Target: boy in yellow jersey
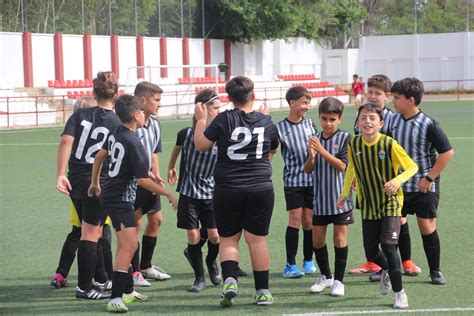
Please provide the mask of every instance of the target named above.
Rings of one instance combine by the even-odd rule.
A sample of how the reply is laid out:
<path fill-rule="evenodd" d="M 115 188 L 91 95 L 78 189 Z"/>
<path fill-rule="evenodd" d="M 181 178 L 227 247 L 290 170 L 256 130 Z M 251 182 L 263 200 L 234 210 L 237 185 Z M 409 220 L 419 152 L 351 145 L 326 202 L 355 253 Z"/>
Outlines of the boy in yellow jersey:
<path fill-rule="evenodd" d="M 344 188 L 337 202 L 339 208 L 344 209 L 351 185 L 355 177 L 358 189 L 357 195 L 363 222 L 362 227 L 365 252 L 369 260 L 379 265 L 383 270 L 380 285 L 380 293 L 385 296 L 393 288 L 394 309 L 408 308 L 408 299 L 402 285 L 400 258 L 396 250 L 400 231 L 400 220 L 403 201 L 403 194 L 400 186 L 417 172 L 418 168 L 414 161 L 409 157 L 401 146 L 393 139 L 380 133 L 379 130 L 384 124 L 381 107 L 375 104 L 368 103 L 361 106 L 358 110 L 358 124 L 362 134 L 353 137 L 349 142 L 348 151 L 349 163 L 344 181 Z M 404 171 L 399 174 L 399 167 Z M 382 251 L 378 248 L 380 243 Z"/>

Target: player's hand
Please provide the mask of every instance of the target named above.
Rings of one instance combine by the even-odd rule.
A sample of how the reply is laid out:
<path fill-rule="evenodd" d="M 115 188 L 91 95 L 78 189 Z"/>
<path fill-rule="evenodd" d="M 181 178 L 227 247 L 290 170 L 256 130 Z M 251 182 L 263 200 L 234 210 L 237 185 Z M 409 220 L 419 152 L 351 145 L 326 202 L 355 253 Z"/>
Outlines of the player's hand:
<path fill-rule="evenodd" d="M 197 121 L 202 120 L 207 120 L 207 110 L 205 104 L 198 102 L 195 106 L 195 116 Z"/>
<path fill-rule="evenodd" d="M 168 179 L 167 179 L 169 184 L 175 185 L 176 184 L 178 179 L 177 172 L 175 168 L 168 170 Z"/>
<path fill-rule="evenodd" d="M 429 181 L 424 178 L 423 178 L 418 182 L 417 186 L 419 190 L 419 192 L 424 193 L 429 192 L 433 184 L 434 183 Z"/>
<path fill-rule="evenodd" d="M 91 184 L 88 189 L 87 194 L 90 197 L 95 197 L 93 196 L 99 197 L 101 190 L 100 185 Z"/>
<path fill-rule="evenodd" d="M 157 182 L 156 179 L 155 175 L 150 171 L 148 173 L 148 177 L 155 182 Z"/>
<path fill-rule="evenodd" d="M 72 187 L 67 177 L 65 176 L 59 176 L 57 179 L 57 183 L 56 187 L 58 191 L 64 194 L 69 195 L 71 194 L 68 192 L 72 190 Z"/>
<path fill-rule="evenodd" d="M 384 193 L 387 195 L 395 195 L 397 192 L 400 186 L 398 182 L 393 179 L 392 179 L 384 185 Z"/>
<path fill-rule="evenodd" d="M 347 199 L 346 197 L 340 196 L 337 200 L 337 207 L 343 210 L 345 210 L 345 208 L 346 210 L 345 203 Z"/>
<path fill-rule="evenodd" d="M 177 209 L 178 203 L 178 201 L 175 195 L 171 193 L 167 196 L 170 203 L 174 211 L 178 210 Z"/>
<path fill-rule="evenodd" d="M 265 102 L 263 102 L 261 106 L 259 108 L 259 112 L 265 115 L 269 115 L 270 113 L 270 109 L 269 105 Z"/>
<path fill-rule="evenodd" d="M 165 186 L 165 182 L 161 177 L 159 174 L 154 174 L 155 181 L 154 179 L 154 181 L 158 184 L 163 187 Z"/>
<path fill-rule="evenodd" d="M 319 140 L 316 136 L 310 136 L 309 139 L 308 144 L 308 148 L 312 151 L 314 152 L 314 157 L 319 152 L 322 147 Z"/>
<path fill-rule="evenodd" d="M 354 180 L 351 185 L 351 187 L 353 191 L 357 191 L 357 182 Z"/>

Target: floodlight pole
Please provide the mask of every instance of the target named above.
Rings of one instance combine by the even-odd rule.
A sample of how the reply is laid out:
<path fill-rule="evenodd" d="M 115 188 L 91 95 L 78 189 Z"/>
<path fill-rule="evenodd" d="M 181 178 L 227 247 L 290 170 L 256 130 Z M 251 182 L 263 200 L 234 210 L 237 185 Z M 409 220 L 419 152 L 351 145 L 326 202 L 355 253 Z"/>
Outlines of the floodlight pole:
<path fill-rule="evenodd" d="M 181 22 L 181 38 L 184 38 L 184 30 L 183 13 L 183 0 L 181 0 L 180 3 Z"/>
<path fill-rule="evenodd" d="M 159 22 L 158 20 L 159 26 L 159 37 L 163 36 L 162 35 L 162 31 L 161 18 L 161 0 L 158 0 L 158 16 Z"/>
<path fill-rule="evenodd" d="M 466 7 L 467 5 L 466 10 L 466 32 L 469 32 L 469 24 L 470 14 L 469 9 L 470 11 L 470 4 L 469 0 L 466 0 Z"/>
<path fill-rule="evenodd" d="M 52 2 L 52 13 L 53 29 L 53 33 L 56 33 L 55 17 L 55 11 L 54 0 Z"/>
<path fill-rule="evenodd" d="M 414 34 L 417 34 L 417 0 L 414 0 Z"/>
<path fill-rule="evenodd" d="M 81 4 L 82 20 L 82 33 L 85 34 L 85 25 L 84 10 L 84 0 L 81 0 Z"/>
<path fill-rule="evenodd" d="M 202 9 L 202 37 L 205 38 L 205 15 L 204 11 L 205 5 L 205 0 L 202 0 L 201 2 L 202 6 L 201 11 Z"/>
<path fill-rule="evenodd" d="M 135 0 L 134 3 L 135 19 L 135 36 L 138 36 L 138 27 L 137 12 L 137 0 Z"/>

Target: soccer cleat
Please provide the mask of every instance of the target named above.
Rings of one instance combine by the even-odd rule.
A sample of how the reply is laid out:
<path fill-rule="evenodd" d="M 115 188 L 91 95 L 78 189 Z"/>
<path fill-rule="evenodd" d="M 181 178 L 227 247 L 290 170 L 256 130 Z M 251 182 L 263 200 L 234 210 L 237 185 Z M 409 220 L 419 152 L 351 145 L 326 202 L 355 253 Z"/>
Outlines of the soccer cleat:
<path fill-rule="evenodd" d="M 191 261 L 191 256 L 190 256 L 188 248 L 186 247 L 183 252 L 183 253 L 191 267 L 193 267 L 192 260 Z"/>
<path fill-rule="evenodd" d="M 447 281 L 446 279 L 440 270 L 436 270 L 430 272 L 431 283 L 437 285 L 443 285 L 447 283 Z"/>
<path fill-rule="evenodd" d="M 145 269 L 142 269 L 141 272 L 144 278 L 153 279 L 160 281 L 168 280 L 172 277 L 168 274 L 162 269 L 154 265 L 149 268 Z"/>
<path fill-rule="evenodd" d="M 395 292 L 393 295 L 393 299 L 394 303 L 393 305 L 393 309 L 405 309 L 409 307 L 408 302 L 408 298 L 406 293 L 404 289 L 403 289 L 399 292 Z"/>
<path fill-rule="evenodd" d="M 338 280 L 334 280 L 332 287 L 331 294 L 333 296 L 338 296 L 336 297 L 344 296 L 345 294 L 345 285 L 341 282 Z"/>
<path fill-rule="evenodd" d="M 407 260 L 403 262 L 402 261 L 402 265 L 404 272 L 405 275 L 414 276 L 420 275 L 422 271 L 420 267 L 419 267 L 411 260 Z"/>
<path fill-rule="evenodd" d="M 232 306 L 235 300 L 238 295 L 238 286 L 237 281 L 233 279 L 232 281 L 225 281 L 223 287 L 223 291 L 221 297 L 220 305 L 223 307 L 228 307 Z"/>
<path fill-rule="evenodd" d="M 310 292 L 314 293 L 318 293 L 322 292 L 325 288 L 332 287 L 334 282 L 333 278 L 331 278 L 327 279 L 325 275 L 320 275 L 320 276 L 316 281 L 310 288 Z"/>
<path fill-rule="evenodd" d="M 112 281 L 108 280 L 105 283 L 93 282 L 93 285 L 98 289 L 103 292 L 111 292 L 112 290 Z"/>
<path fill-rule="evenodd" d="M 134 286 L 139 287 L 150 287 L 151 285 L 151 283 L 150 283 L 146 280 L 145 279 L 141 273 L 141 272 L 137 272 L 139 271 L 133 273 L 133 282 Z"/>
<path fill-rule="evenodd" d="M 123 292 L 122 299 L 125 304 L 128 304 L 136 302 L 142 302 L 147 300 L 148 298 L 147 296 L 139 293 L 137 291 L 133 290 L 132 292 L 127 294 Z"/>
<path fill-rule="evenodd" d="M 197 293 L 202 292 L 205 288 L 206 286 L 204 278 L 197 278 L 194 282 L 194 283 L 188 291 Z"/>
<path fill-rule="evenodd" d="M 254 298 L 257 305 L 260 306 L 267 306 L 272 304 L 274 300 L 272 295 L 270 291 L 266 289 L 264 290 L 259 290 L 254 294 Z"/>
<path fill-rule="evenodd" d="M 75 296 L 76 298 L 81 299 L 97 300 L 110 298 L 110 293 L 106 292 L 103 292 L 93 286 L 92 286 L 87 290 L 83 290 L 78 287 L 76 287 Z"/>
<path fill-rule="evenodd" d="M 381 276 L 380 284 L 379 288 L 381 296 L 382 295 L 387 295 L 390 291 L 392 288 L 390 278 L 388 272 L 388 270 L 383 270 Z"/>
<path fill-rule="evenodd" d="M 366 262 L 366 263 L 358 267 L 349 270 L 349 273 L 353 274 L 357 274 L 372 273 L 377 272 L 381 270 L 381 267 L 376 264 L 372 262 Z"/>
<path fill-rule="evenodd" d="M 50 283 L 51 285 L 57 289 L 65 287 L 69 286 L 68 285 L 68 283 L 67 278 L 63 277 L 60 273 L 56 273 Z"/>
<path fill-rule="evenodd" d="M 107 305 L 107 312 L 116 313 L 124 313 L 128 312 L 128 308 L 120 297 L 117 297 L 110 300 Z"/>
<path fill-rule="evenodd" d="M 313 261 L 314 260 L 307 260 L 309 261 L 304 260 L 303 263 L 303 272 L 306 274 L 312 274 L 316 272 L 317 270 L 315 265 Z"/>
<path fill-rule="evenodd" d="M 296 265 L 292 265 L 287 263 L 282 274 L 283 278 L 289 278 L 294 279 L 303 277 L 305 274 L 304 272 L 299 269 Z"/>
<path fill-rule="evenodd" d="M 238 277 L 247 277 L 248 275 L 248 273 L 244 270 L 240 268 L 240 267 L 239 265 L 237 269 Z"/>
<path fill-rule="evenodd" d="M 371 274 L 370 273 L 369 280 L 372 282 L 380 282 L 382 273 L 382 270 L 378 271 L 380 272 L 375 272 Z"/>
<path fill-rule="evenodd" d="M 216 286 L 219 285 L 222 281 L 222 276 L 220 272 L 216 261 L 210 261 L 206 259 L 206 264 L 210 279 L 212 284 Z"/>

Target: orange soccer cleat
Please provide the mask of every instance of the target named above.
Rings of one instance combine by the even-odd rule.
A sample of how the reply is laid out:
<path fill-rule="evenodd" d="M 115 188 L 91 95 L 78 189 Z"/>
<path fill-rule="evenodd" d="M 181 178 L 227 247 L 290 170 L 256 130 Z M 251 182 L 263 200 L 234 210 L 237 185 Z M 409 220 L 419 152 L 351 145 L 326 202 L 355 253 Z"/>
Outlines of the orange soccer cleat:
<path fill-rule="evenodd" d="M 358 267 L 349 270 L 349 273 L 354 274 L 359 274 L 372 273 L 377 272 L 381 270 L 381 267 L 376 264 L 376 263 L 368 261 L 364 264 Z"/>
<path fill-rule="evenodd" d="M 404 274 L 411 276 L 416 276 L 420 274 L 421 274 L 422 271 L 420 267 L 418 267 L 411 259 L 403 262 L 402 263 Z"/>

